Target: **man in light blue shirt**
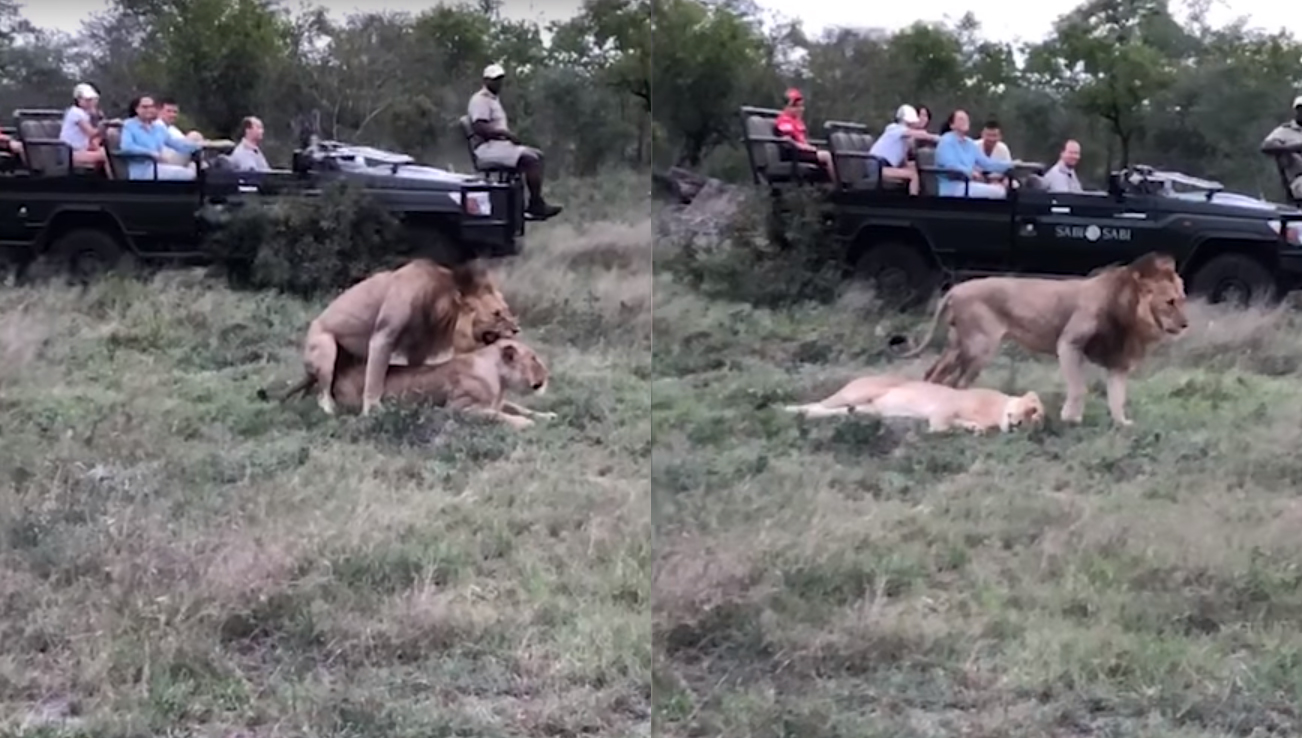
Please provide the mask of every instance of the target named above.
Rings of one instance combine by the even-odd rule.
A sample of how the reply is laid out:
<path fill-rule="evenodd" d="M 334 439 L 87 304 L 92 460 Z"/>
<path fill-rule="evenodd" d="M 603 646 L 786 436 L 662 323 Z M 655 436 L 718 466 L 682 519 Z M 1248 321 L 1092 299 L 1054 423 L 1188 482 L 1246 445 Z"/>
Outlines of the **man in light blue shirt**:
<path fill-rule="evenodd" d="M 880 162 L 882 178 L 908 182 L 910 194 L 918 194 L 919 185 L 917 168 L 908 166 L 908 154 L 913 141 L 920 140 L 936 141 L 936 137 L 922 128 L 923 124 L 917 111 L 912 105 L 904 104 L 897 109 L 894 122 L 886 126 L 881 135 L 870 148 L 869 155 Z"/>
<path fill-rule="evenodd" d="M 121 139 L 119 146 L 120 152 L 128 155 L 128 178 L 134 180 L 192 180 L 196 175 L 194 165 L 181 166 L 165 163 L 163 154 L 164 148 L 170 148 L 185 154 L 191 154 L 200 149 L 199 145 L 185 139 L 172 137 L 167 128 L 158 118 L 158 109 L 152 97 L 142 96 L 132 103 L 134 115 L 123 122 Z"/>
<path fill-rule="evenodd" d="M 984 154 L 979 144 L 967 136 L 970 129 L 969 117 L 965 111 L 957 110 L 951 116 L 948 126 L 949 130 L 940 137 L 936 147 L 936 167 L 966 176 L 968 180 L 940 175 L 938 191 L 940 196 L 998 199 L 1006 198 L 1007 193 L 1004 185 L 982 181 L 985 173 L 1003 173 L 1013 168 L 1013 163 L 992 159 Z"/>

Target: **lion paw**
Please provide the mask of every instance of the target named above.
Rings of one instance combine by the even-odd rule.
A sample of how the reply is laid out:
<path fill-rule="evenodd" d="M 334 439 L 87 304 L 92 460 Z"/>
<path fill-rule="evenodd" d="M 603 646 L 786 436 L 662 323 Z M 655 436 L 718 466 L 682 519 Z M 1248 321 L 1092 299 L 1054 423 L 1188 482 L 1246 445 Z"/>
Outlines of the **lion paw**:
<path fill-rule="evenodd" d="M 1129 427 L 1134 425 L 1134 421 L 1127 418 L 1122 417 L 1113 419 L 1115 424 L 1122 427 Z"/>

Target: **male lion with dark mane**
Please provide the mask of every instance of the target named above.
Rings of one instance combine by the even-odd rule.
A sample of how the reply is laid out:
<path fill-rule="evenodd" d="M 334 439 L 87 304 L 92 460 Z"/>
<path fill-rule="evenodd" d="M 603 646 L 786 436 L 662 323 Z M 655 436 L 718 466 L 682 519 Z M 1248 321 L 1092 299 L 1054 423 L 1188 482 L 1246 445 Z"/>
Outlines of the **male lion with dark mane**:
<path fill-rule="evenodd" d="M 399 351 L 410 365 L 424 364 L 428 359 L 449 355 L 455 350 L 467 351 L 519 333 L 518 324 L 492 278 L 480 264 L 474 262 L 448 269 L 427 259 L 416 259 L 397 269 L 377 272 L 341 293 L 310 325 L 303 349 L 306 374 L 319 389 L 318 403 L 328 415 L 336 412 L 332 393 L 336 363 L 343 355 L 365 362 L 365 376 L 361 412 L 368 415 L 379 403 L 384 391 L 385 374 L 394 353 Z"/>
<path fill-rule="evenodd" d="M 554 413 L 534 411 L 505 399 L 507 389 L 522 394 L 544 394 L 549 380 L 549 371 L 545 364 L 531 348 L 521 342 L 509 339 L 501 339 L 491 344 L 456 356 L 443 363 L 388 367 L 385 383 L 385 395 L 405 400 L 422 399 L 453 410 L 489 418 L 522 429 L 532 426 L 532 417 L 547 419 L 556 418 Z M 346 409 L 355 410 L 363 406 L 365 370 L 360 364 L 349 362 L 339 367 L 332 390 L 333 398 Z M 284 392 L 279 399 L 283 401 L 312 389 L 313 380 L 309 377 Z M 262 399 L 271 399 L 263 392 Z"/>
<path fill-rule="evenodd" d="M 1151 252 L 1129 264 L 1109 266 L 1088 277 L 1064 280 L 1018 277 L 987 277 L 956 284 L 940 301 L 926 338 L 904 358 L 920 355 L 934 335 L 943 313 L 949 312 L 946 350 L 924 375 L 924 380 L 958 388 L 969 386 L 998 351 L 1005 337 L 1010 336 L 1027 351 L 1056 355 L 1068 390 L 1061 414 L 1063 421 L 1076 423 L 1082 419 L 1087 390 L 1082 364 L 1087 360 L 1108 370 L 1107 397 L 1111 418 L 1119 425 L 1131 425 L 1125 414 L 1127 378 L 1144 357 L 1149 348 L 1167 336 L 1180 336 L 1188 326 L 1184 287 L 1172 256 Z"/>

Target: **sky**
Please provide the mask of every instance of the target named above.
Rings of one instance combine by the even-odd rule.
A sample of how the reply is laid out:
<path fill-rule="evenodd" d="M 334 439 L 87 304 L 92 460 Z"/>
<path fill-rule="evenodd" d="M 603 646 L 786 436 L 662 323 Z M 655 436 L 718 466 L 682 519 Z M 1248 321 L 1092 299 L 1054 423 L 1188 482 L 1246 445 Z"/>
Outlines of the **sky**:
<path fill-rule="evenodd" d="M 917 21 L 956 21 L 970 9 L 981 23 L 983 36 L 1000 41 L 1040 41 L 1047 35 L 1056 19 L 1081 4 L 1081 0 L 1042 0 L 979 5 L 967 0 L 925 0 L 921 2 L 886 2 L 882 0 L 855 3 L 851 0 L 757 0 L 760 7 L 790 18 L 800 18 L 812 36 L 828 26 L 898 29 Z M 1214 0 L 1207 19 L 1214 26 L 1227 24 L 1240 16 L 1248 16 L 1250 25 L 1273 31 L 1283 27 L 1302 37 L 1302 14 L 1297 13 L 1297 6 L 1270 0 Z M 1179 18 L 1184 19 L 1184 2 L 1173 0 L 1171 5 Z"/>
<path fill-rule="evenodd" d="M 1056 18 L 1079 4 L 1079 0 L 1037 0 L 1033 2 L 996 3 L 974 7 L 971 0 L 928 0 L 918 3 L 873 0 L 857 3 L 852 0 L 757 0 L 761 7 L 789 18 L 800 18 L 809 31 L 816 33 L 829 26 L 871 27 L 899 29 L 917 20 L 935 21 L 956 20 L 969 8 L 975 11 L 986 37 L 1002 40 L 1039 40 L 1045 36 Z M 1302 37 L 1302 15 L 1295 6 L 1275 0 L 1214 0 L 1209 19 L 1215 25 L 1225 24 L 1244 14 L 1249 17 L 1249 24 L 1273 31 L 1283 27 Z M 30 0 L 24 3 L 24 14 L 38 26 L 76 32 L 83 18 L 105 9 L 107 0 L 64 0 L 39 2 Z M 505 0 L 503 10 L 506 17 L 547 22 L 572 16 L 580 8 L 582 0 Z M 360 9 L 418 12 L 434 4 L 431 0 L 317 0 L 319 4 L 342 16 Z M 295 8 L 298 0 L 290 0 L 286 4 Z M 1175 0 L 1172 6 L 1181 6 L 1180 0 Z"/>

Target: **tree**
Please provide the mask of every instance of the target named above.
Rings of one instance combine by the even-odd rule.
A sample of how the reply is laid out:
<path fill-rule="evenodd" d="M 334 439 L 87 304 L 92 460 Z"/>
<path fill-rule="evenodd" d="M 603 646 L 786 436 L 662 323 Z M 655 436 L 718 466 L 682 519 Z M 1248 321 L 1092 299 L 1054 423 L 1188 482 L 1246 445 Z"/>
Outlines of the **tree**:
<path fill-rule="evenodd" d="M 1055 37 L 1032 50 L 1029 68 L 1049 88 L 1060 92 L 1084 113 L 1097 116 L 1106 121 L 1120 146 L 1120 164 L 1125 167 L 1131 160 L 1131 149 L 1136 137 L 1142 135 L 1146 113 L 1152 100 L 1172 85 L 1174 76 L 1171 62 L 1153 42 L 1160 32 L 1169 29 L 1170 16 L 1166 0 L 1092 0 L 1063 17 L 1055 24 Z"/>

